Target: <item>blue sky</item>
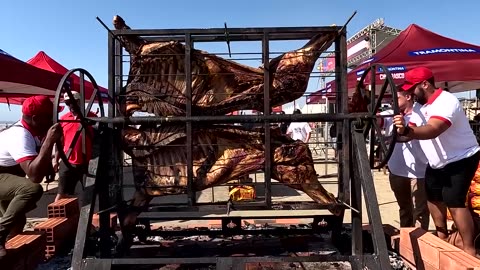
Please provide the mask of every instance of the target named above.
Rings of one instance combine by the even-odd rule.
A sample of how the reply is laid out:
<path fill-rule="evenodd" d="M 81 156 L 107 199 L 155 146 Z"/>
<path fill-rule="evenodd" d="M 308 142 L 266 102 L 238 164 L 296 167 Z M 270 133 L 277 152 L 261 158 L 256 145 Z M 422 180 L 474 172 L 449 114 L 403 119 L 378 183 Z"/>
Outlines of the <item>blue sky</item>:
<path fill-rule="evenodd" d="M 26 61 L 38 52 L 42 50 L 68 68 L 81 67 L 89 71 L 100 85 L 107 86 L 107 32 L 95 19 L 98 15 L 110 28 L 113 16 L 119 14 L 133 28 L 200 28 L 223 27 L 224 21 L 231 27 L 301 26 L 342 25 L 356 9 L 358 13 L 348 26 L 348 35 L 352 35 L 378 18 L 384 18 L 386 25 L 403 29 L 413 22 L 440 34 L 474 44 L 480 44 L 480 36 L 476 31 L 480 2 L 472 0 L 459 0 L 442 4 L 438 1 L 427 0 L 417 1 L 355 0 L 336 0 L 332 1 L 310 0 L 296 1 L 280 0 L 272 1 L 262 0 L 225 1 L 211 0 L 196 1 L 190 0 L 178 1 L 144 0 L 140 1 L 106 0 L 61 1 L 57 0 L 40 1 L 30 0 L 3 0 L 0 21 L 1 29 L 0 48 L 20 59 Z M 20 109 L 13 105 L 10 112 L 7 106 L 2 104 L 0 108 L 0 121 L 16 120 L 20 115 Z M 232 52 L 253 51 L 254 45 L 245 46 L 241 43 L 232 43 Z M 212 44 L 207 47 L 200 47 L 215 52 L 227 52 L 226 44 Z M 296 46 L 280 44 L 271 48 L 281 51 L 297 48 Z M 245 63 L 255 66 L 260 65 L 259 60 Z M 309 91 L 315 90 L 316 85 L 309 85 Z"/>

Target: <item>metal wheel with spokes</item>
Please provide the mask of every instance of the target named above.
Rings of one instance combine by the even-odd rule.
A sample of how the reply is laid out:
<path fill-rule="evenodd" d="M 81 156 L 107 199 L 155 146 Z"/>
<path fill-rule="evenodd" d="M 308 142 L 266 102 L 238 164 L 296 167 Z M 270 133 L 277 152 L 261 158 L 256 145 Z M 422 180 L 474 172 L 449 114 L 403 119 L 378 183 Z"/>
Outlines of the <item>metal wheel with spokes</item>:
<path fill-rule="evenodd" d="M 72 166 L 69 161 L 73 149 L 82 134 L 82 147 L 83 153 L 86 153 L 86 149 L 85 136 L 94 136 L 86 132 L 90 126 L 94 125 L 95 123 L 87 119 L 88 112 L 90 112 L 92 107 L 95 102 L 98 102 L 100 117 L 104 117 L 105 115 L 101 93 L 95 80 L 89 72 L 81 68 L 77 68 L 69 71 L 64 75 L 57 88 L 56 95 L 55 94 L 53 121 L 54 123 L 69 122 L 80 123 L 79 127 L 75 134 L 73 139 L 70 144 L 67 152 L 64 151 L 63 145 L 57 144 L 57 149 L 60 157 L 67 167 L 72 168 Z M 66 92 L 70 99 L 75 100 L 72 92 L 74 75 L 79 77 L 79 84 L 80 104 L 72 103 L 79 113 L 78 114 L 78 119 L 65 121 L 60 119 L 58 108 L 62 99 Z M 93 86 L 93 91 L 86 107 L 85 96 L 86 82 L 85 78 L 86 76 Z"/>
<path fill-rule="evenodd" d="M 397 96 L 397 91 L 395 83 L 391 73 L 386 67 L 380 64 L 373 64 L 365 70 L 357 86 L 357 89 L 365 99 L 369 100 L 368 109 L 369 117 L 364 126 L 364 135 L 366 140 L 369 140 L 368 147 L 368 152 L 371 169 L 378 169 L 384 167 L 388 162 L 393 152 L 395 144 L 397 140 L 397 130 L 393 127 L 389 130 L 384 130 L 380 124 L 385 122 L 386 118 L 390 118 L 400 113 Z M 383 103 L 391 103 L 391 109 L 386 113 L 378 114 Z M 375 88 L 377 75 L 380 72 L 384 82 L 380 89 Z M 365 79 L 370 78 L 370 92 L 365 88 Z"/>

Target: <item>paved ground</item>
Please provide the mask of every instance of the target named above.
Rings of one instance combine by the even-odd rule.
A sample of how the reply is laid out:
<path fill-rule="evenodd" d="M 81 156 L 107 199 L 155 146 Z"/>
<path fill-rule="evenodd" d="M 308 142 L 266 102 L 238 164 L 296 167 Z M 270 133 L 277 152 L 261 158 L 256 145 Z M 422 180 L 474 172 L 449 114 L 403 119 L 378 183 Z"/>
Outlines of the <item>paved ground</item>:
<path fill-rule="evenodd" d="M 394 196 L 390 189 L 388 179 L 388 175 L 381 171 L 373 171 L 378 203 L 380 208 L 382 223 L 390 224 L 399 228 L 398 207 Z M 29 220 L 32 224 L 45 219 L 47 206 L 49 203 L 53 202 L 56 192 L 56 182 L 44 186 L 45 193 L 37 208 L 28 214 Z M 331 192 L 337 195 L 337 184 L 336 182 L 337 164 L 317 164 L 315 167 L 318 174 L 322 176 L 328 175 L 332 176 L 320 179 L 325 188 Z M 302 192 L 298 191 L 282 186 L 273 186 L 272 193 L 274 201 L 311 201 L 309 197 Z M 197 198 L 198 202 L 219 201 L 226 201 L 228 198 L 228 187 L 215 187 L 213 194 L 211 189 L 198 193 Z M 186 200 L 186 196 L 169 196 L 171 197 L 156 198 L 154 202 L 161 202 L 167 200 L 172 201 L 181 202 Z M 368 216 L 364 202 L 363 205 L 363 222 L 368 224 Z M 325 158 L 321 151 L 313 151 L 317 161 Z M 259 174 L 250 176 L 255 180 L 253 181 L 263 182 L 263 175 Z M 198 221 L 181 221 L 181 225 L 187 225 L 198 224 Z M 179 221 L 162 222 L 161 225 L 178 225 Z M 126 198 L 130 198 L 133 191 L 131 188 L 125 190 Z M 350 211 L 346 211 L 345 222 L 350 222 Z M 79 184 L 76 189 L 78 194 L 82 191 Z M 262 188 L 257 189 L 258 195 L 264 192 Z M 130 179 L 128 171 L 125 174 L 127 181 Z M 328 153 L 329 158 L 333 156 L 331 149 Z M 430 229 L 434 228 L 431 220 Z M 205 225 L 205 222 L 200 222 L 200 225 Z M 311 220 L 305 220 L 302 222 L 308 222 Z"/>

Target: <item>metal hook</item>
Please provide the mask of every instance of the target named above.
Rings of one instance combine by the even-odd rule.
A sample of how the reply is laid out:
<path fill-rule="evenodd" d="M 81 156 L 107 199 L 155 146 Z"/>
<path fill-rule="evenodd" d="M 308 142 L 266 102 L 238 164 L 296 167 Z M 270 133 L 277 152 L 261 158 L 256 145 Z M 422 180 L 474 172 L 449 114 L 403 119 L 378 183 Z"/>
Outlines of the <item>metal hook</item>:
<path fill-rule="evenodd" d="M 226 21 L 224 24 L 225 30 L 225 36 L 226 42 L 228 47 L 229 57 L 231 57 L 231 52 L 230 43 L 228 30 Z"/>

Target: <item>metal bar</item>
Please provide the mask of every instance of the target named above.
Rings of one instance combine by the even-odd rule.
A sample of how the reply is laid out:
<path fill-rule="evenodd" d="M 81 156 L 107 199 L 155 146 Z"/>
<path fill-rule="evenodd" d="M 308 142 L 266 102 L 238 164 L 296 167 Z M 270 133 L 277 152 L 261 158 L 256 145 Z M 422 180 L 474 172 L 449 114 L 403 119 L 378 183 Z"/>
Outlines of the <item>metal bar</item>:
<path fill-rule="evenodd" d="M 284 263 L 293 262 L 325 262 L 348 261 L 352 263 L 358 260 L 358 256 L 331 254 L 333 255 L 324 255 L 302 256 L 293 257 L 289 256 L 280 256 L 272 257 L 268 256 L 264 257 L 257 257 L 253 256 L 249 257 L 195 257 L 197 258 L 187 257 L 161 258 L 156 257 L 154 258 L 127 258 L 101 259 L 87 258 L 83 261 L 87 263 L 91 261 L 96 261 L 100 262 L 105 261 L 110 261 L 112 265 L 152 265 L 175 264 L 215 264 L 220 260 L 227 258 L 232 258 L 234 262 L 239 264 L 261 262 L 286 262 Z M 364 255 L 363 257 L 368 260 L 375 257 L 372 255 Z"/>
<path fill-rule="evenodd" d="M 112 259 L 112 264 L 115 265 L 147 264 L 170 264 L 174 263 L 193 264 L 211 264 L 216 263 L 220 260 L 228 259 L 233 257 L 200 257 L 198 258 L 169 258 L 127 259 Z M 288 256 L 280 257 L 235 257 L 235 259 L 242 263 L 255 262 L 307 262 L 330 261 L 349 261 L 351 256 L 335 255 L 317 255 L 315 256 L 304 256 L 292 257 Z"/>
<path fill-rule="evenodd" d="M 264 123 L 265 151 L 264 172 L 265 196 L 265 202 L 267 207 L 271 207 L 272 203 L 271 190 L 271 182 L 272 160 L 271 142 L 270 123 L 267 119 Z M 269 32 L 265 30 L 262 42 L 262 46 L 263 62 L 265 67 L 264 72 L 264 116 L 269 117 L 271 109 L 270 106 L 270 88 L 271 82 L 270 75 L 270 71 L 266 63 L 270 63 L 269 52 Z"/>
<path fill-rule="evenodd" d="M 115 45 L 115 40 L 113 36 L 108 33 L 107 35 L 108 37 L 108 88 L 109 96 L 112 100 L 112 101 L 116 99 L 115 86 L 116 88 L 115 80 L 116 76 L 117 64 L 116 60 L 117 56 L 117 51 Z M 110 102 L 108 109 L 108 118 L 116 117 L 115 112 L 116 106 L 115 102 Z M 112 127 L 114 125 L 109 125 Z"/>
<path fill-rule="evenodd" d="M 126 90 L 122 87 L 123 67 L 123 56 L 122 45 L 120 41 L 114 38 L 114 42 L 115 60 L 115 71 L 113 79 L 115 86 L 112 92 L 116 94 L 113 96 L 109 106 L 113 104 L 116 116 L 123 116 L 121 112 L 124 112 L 126 108 L 125 109 L 126 104 L 123 100 L 126 94 Z M 117 101 L 119 105 L 120 103 L 120 107 L 116 107 L 117 105 Z"/>
<path fill-rule="evenodd" d="M 285 34 L 277 33 L 279 34 L 271 33 L 269 40 L 280 40 L 284 41 L 293 40 L 299 41 L 300 40 L 307 40 L 312 38 L 316 33 L 291 33 Z M 237 42 L 248 41 L 262 41 L 262 34 L 254 35 L 247 35 L 243 34 L 231 35 L 229 34 L 228 40 Z M 144 37 L 144 39 L 150 42 L 155 42 L 176 41 L 183 42 L 186 38 L 182 35 L 177 36 L 162 36 L 148 37 Z M 192 36 L 191 39 L 194 42 L 225 42 L 226 40 L 225 36 Z"/>
<path fill-rule="evenodd" d="M 353 211 L 351 212 L 352 234 L 352 255 L 358 255 L 363 254 L 363 242 L 362 219 L 362 191 L 360 175 L 358 173 L 358 169 L 354 166 L 350 166 L 349 170 L 352 174 L 351 181 L 351 206 L 359 210 L 359 213 Z M 356 164 L 355 157 L 354 157 L 349 164 Z M 354 150 L 350 148 L 350 155 L 352 156 Z M 352 148 L 359 147 L 357 146 L 353 146 Z M 366 146 L 364 151 L 367 151 Z M 357 132 L 355 129 L 353 132 Z"/>
<path fill-rule="evenodd" d="M 82 195 L 85 200 L 89 194 L 91 197 L 88 204 L 82 206 L 81 208 L 77 230 L 72 258 L 72 270 L 80 270 L 82 267 L 82 261 L 85 256 L 87 236 L 90 232 L 91 228 L 91 224 L 95 205 L 96 197 L 95 189 L 92 186 L 85 188 Z"/>
<path fill-rule="evenodd" d="M 378 256 L 379 269 L 392 269 L 389 260 L 388 252 L 383 230 L 380 211 L 379 208 L 372 173 L 369 165 L 369 161 L 366 150 L 366 145 L 362 131 L 357 131 L 353 133 L 353 145 L 354 152 L 353 156 L 354 158 L 353 165 L 356 177 L 361 180 L 365 201 L 367 201 L 366 206 L 371 227 L 372 237 L 376 255 Z"/>
<path fill-rule="evenodd" d="M 204 235 L 209 236 L 234 235 L 274 235 L 278 236 L 297 235 L 313 235 L 319 232 L 310 228 L 302 229 L 295 229 L 281 228 L 275 227 L 271 229 L 241 230 L 240 232 L 230 233 L 228 231 L 214 230 L 180 230 L 153 231 L 149 232 L 149 236 L 174 237 L 184 237 L 197 236 Z"/>
<path fill-rule="evenodd" d="M 81 115 L 85 116 L 89 114 L 87 113 L 86 115 L 85 104 L 85 74 L 82 72 L 80 72 L 80 86 L 79 84 L 80 90 L 80 111 Z M 81 137 L 82 149 L 82 155 L 85 161 L 86 159 L 86 130 L 81 124 L 78 128 L 81 132 L 77 131 L 77 133 L 81 133 L 82 139 Z M 68 156 L 68 158 L 70 158 L 71 152 Z M 72 140 L 72 144 L 74 141 L 77 142 L 75 141 L 77 140 Z M 73 151 L 73 149 L 72 145 L 69 146 L 71 147 Z"/>
<path fill-rule="evenodd" d="M 229 28 L 229 35 L 232 36 L 240 34 L 245 35 L 260 35 L 258 40 L 262 40 L 263 32 L 288 34 L 303 33 L 330 33 L 334 32 L 336 33 L 341 30 L 342 26 L 319 26 L 315 27 L 274 27 L 252 28 Z M 207 29 L 194 28 L 190 29 L 131 29 L 111 30 L 112 33 L 117 36 L 145 36 L 168 35 L 184 35 L 188 34 L 193 35 L 216 35 L 225 37 L 225 28 L 205 28 Z"/>
<path fill-rule="evenodd" d="M 186 134 L 187 138 L 186 145 L 187 149 L 186 153 L 187 157 L 187 186 L 188 204 L 191 206 L 195 204 L 196 200 L 196 194 L 194 189 L 193 168 L 193 149 L 192 126 L 192 121 L 186 121 Z M 191 51 L 192 47 L 191 36 L 188 32 L 185 35 L 185 71 L 186 79 L 185 77 L 186 87 L 186 117 L 188 118 L 192 116 L 192 85 L 191 62 Z"/>
<path fill-rule="evenodd" d="M 320 113 L 314 114 L 287 114 L 283 115 L 277 114 L 267 115 L 230 115 L 208 116 L 197 116 L 185 117 L 181 116 L 163 117 L 129 117 L 86 117 L 86 119 L 93 122 L 128 125 L 131 124 L 148 124 L 153 123 L 164 124 L 173 123 L 171 124 L 184 123 L 189 121 L 197 123 L 248 123 L 261 123 L 267 120 L 271 123 L 275 123 L 288 121 L 293 122 L 307 121 L 318 122 L 340 122 L 346 119 L 354 120 L 355 119 L 365 119 L 376 118 L 367 113 L 353 113 L 349 114 L 339 113 L 336 114 Z"/>
<path fill-rule="evenodd" d="M 121 42 L 117 39 L 114 38 L 115 62 L 115 74 L 114 78 L 115 88 L 113 89 L 114 97 L 110 103 L 108 107 L 114 107 L 115 116 L 123 116 L 122 112 L 126 111 L 126 103 L 123 99 L 125 96 L 126 89 L 123 87 L 122 82 L 123 68 L 122 55 L 123 51 Z M 110 187 L 114 190 L 116 198 L 116 202 L 110 202 L 118 205 L 123 202 L 123 168 L 124 152 L 120 148 L 116 148 L 115 152 L 113 156 L 116 160 L 115 168 L 116 172 L 116 181 L 110 183 Z M 122 145 L 122 138 L 120 130 L 116 137 L 116 145 Z"/>
<path fill-rule="evenodd" d="M 349 116 L 348 105 L 347 71 L 347 57 L 346 34 L 346 29 L 335 39 L 335 59 L 336 67 L 335 65 L 336 76 L 335 74 L 336 85 L 338 85 L 337 104 L 337 113 L 341 113 Z M 350 179 L 349 173 L 346 164 L 349 164 L 349 154 L 350 156 L 349 147 L 349 123 L 348 119 L 344 119 L 343 124 L 341 121 L 337 127 L 337 143 L 339 143 L 338 150 L 339 165 L 338 183 L 339 181 L 338 193 L 339 199 L 349 204 L 348 193 L 345 193 L 345 188 L 348 184 Z"/>
<path fill-rule="evenodd" d="M 376 73 L 377 67 L 375 64 L 371 69 L 372 74 L 371 75 L 370 99 L 371 105 L 371 114 L 376 115 L 375 107 L 376 103 L 375 101 L 376 93 Z M 374 140 L 376 136 L 375 135 L 375 129 L 372 127 L 370 127 L 370 157 L 369 161 L 370 165 L 370 168 L 373 168 L 375 163 L 375 147 L 376 141 Z M 379 96 L 378 102 L 382 102 L 381 101 Z"/>
<path fill-rule="evenodd" d="M 281 218 L 308 218 L 316 216 L 325 216 L 325 220 L 333 215 L 326 209 L 307 209 L 303 210 L 295 210 L 294 213 L 290 210 L 258 210 L 254 211 L 248 210 L 231 211 L 227 216 L 226 211 L 193 212 L 144 212 L 139 215 L 139 219 L 170 220 L 174 219 L 181 220 L 212 220 L 226 218 L 240 217 L 244 219 L 271 219 L 272 217 Z"/>

